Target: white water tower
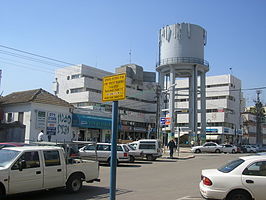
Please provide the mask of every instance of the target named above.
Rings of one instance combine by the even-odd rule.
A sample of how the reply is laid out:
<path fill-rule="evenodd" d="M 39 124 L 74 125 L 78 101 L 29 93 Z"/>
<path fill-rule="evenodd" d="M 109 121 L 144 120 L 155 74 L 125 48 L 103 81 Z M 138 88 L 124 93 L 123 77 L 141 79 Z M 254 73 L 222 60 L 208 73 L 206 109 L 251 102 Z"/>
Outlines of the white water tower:
<path fill-rule="evenodd" d="M 156 68 L 159 74 L 159 83 L 162 92 L 169 94 L 168 105 L 165 104 L 165 99 L 161 97 L 161 101 L 160 105 L 167 105 L 164 107 L 161 106 L 161 116 L 166 115 L 171 118 L 170 131 L 174 135 L 175 130 L 177 115 L 184 113 L 181 111 L 189 110 L 189 121 L 188 130 L 195 137 L 191 139 L 198 143 L 199 139 L 198 134 L 200 133 L 202 137 L 206 137 L 206 96 L 205 92 L 206 82 L 206 73 L 209 69 L 209 64 L 204 59 L 204 46 L 206 45 L 207 37 L 206 31 L 201 27 L 197 25 L 186 23 L 168 25 L 160 29 L 159 36 L 159 61 Z M 187 89 L 183 88 L 181 93 L 176 87 L 176 78 L 189 78 L 189 86 Z M 188 106 L 186 109 L 177 107 L 175 101 L 180 95 L 188 97 Z M 198 112 L 200 115 L 200 130 L 198 127 Z M 200 102 L 200 106 L 198 106 L 198 102 Z"/>

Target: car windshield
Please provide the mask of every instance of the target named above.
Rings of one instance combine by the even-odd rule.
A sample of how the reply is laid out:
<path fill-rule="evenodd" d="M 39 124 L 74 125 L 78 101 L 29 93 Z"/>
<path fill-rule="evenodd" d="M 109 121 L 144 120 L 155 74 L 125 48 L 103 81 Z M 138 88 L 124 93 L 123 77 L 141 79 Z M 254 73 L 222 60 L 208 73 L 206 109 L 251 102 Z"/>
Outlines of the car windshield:
<path fill-rule="evenodd" d="M 238 159 L 236 160 L 235 160 L 227 164 L 220 168 L 218 168 L 219 171 L 224 173 L 228 173 L 235 169 L 237 167 L 245 161 L 242 159 Z"/>
<path fill-rule="evenodd" d="M 4 167 L 10 163 L 10 162 L 16 158 L 16 156 L 21 152 L 17 151 L 4 149 L 1 149 L 0 152 L 0 167 Z"/>

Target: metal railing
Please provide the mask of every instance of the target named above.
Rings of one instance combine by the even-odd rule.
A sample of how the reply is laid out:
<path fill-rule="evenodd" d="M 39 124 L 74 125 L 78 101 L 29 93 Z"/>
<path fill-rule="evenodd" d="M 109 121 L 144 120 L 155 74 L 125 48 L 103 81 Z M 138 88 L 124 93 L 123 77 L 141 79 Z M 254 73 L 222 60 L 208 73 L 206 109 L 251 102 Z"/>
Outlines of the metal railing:
<path fill-rule="evenodd" d="M 198 58 L 190 57 L 171 57 L 173 58 L 168 58 L 160 60 L 160 62 L 158 62 L 156 66 L 158 67 L 158 66 L 170 64 L 180 64 L 184 63 L 195 64 L 199 64 L 207 66 L 209 66 L 209 64 L 206 60 Z"/>

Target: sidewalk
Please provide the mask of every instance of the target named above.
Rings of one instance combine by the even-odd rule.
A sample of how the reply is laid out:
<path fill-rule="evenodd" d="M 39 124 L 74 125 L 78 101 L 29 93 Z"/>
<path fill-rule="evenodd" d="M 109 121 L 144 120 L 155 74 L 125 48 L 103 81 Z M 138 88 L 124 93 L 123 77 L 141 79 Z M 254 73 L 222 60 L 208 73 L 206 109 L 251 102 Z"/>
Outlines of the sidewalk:
<path fill-rule="evenodd" d="M 174 154 L 172 159 L 190 159 L 195 157 L 193 153 L 191 152 L 190 147 L 180 147 L 179 156 L 176 148 L 176 152 L 175 150 Z M 170 152 L 167 148 L 163 153 L 163 154 L 162 158 L 165 159 L 171 159 L 169 153 Z"/>

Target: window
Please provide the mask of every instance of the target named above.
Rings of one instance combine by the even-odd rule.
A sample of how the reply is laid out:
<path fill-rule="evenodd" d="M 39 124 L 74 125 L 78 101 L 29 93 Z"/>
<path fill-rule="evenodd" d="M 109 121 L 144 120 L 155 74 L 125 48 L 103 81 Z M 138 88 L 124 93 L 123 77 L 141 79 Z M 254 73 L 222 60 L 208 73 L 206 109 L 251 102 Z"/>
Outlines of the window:
<path fill-rule="evenodd" d="M 122 146 L 118 145 L 117 147 L 117 151 L 123 151 Z"/>
<path fill-rule="evenodd" d="M 19 112 L 18 115 L 18 120 L 22 125 L 23 123 L 23 119 L 24 113 L 23 112 Z"/>
<path fill-rule="evenodd" d="M 23 168 L 27 169 L 28 168 L 36 168 L 40 167 L 40 164 L 39 155 L 37 151 L 32 151 L 34 152 L 26 152 L 21 155 L 21 156 L 15 163 L 12 167 L 11 169 L 14 170 L 18 170 L 19 168 L 19 164 L 21 161 L 25 161 L 25 166 Z"/>
<path fill-rule="evenodd" d="M 125 145 L 123 145 L 124 148 L 126 152 L 129 152 L 131 150 Z"/>
<path fill-rule="evenodd" d="M 12 122 L 13 120 L 13 113 L 8 113 L 7 118 L 7 122 Z"/>
<path fill-rule="evenodd" d="M 85 147 L 84 150 L 95 150 L 95 146 L 93 145 L 89 145 Z"/>
<path fill-rule="evenodd" d="M 237 159 L 239 160 L 235 160 L 218 169 L 220 172 L 227 173 L 231 172 L 233 170 L 244 162 L 244 160 L 242 159 Z"/>
<path fill-rule="evenodd" d="M 102 151 L 111 151 L 111 145 L 98 145 L 97 148 L 97 150 Z"/>
<path fill-rule="evenodd" d="M 140 143 L 139 148 L 140 149 L 155 149 L 156 147 L 155 142 L 154 144 L 144 143 Z"/>
<path fill-rule="evenodd" d="M 70 89 L 70 92 L 73 93 L 83 92 L 84 90 L 84 88 L 73 88 L 75 89 Z"/>
<path fill-rule="evenodd" d="M 60 163 L 60 159 L 59 152 L 57 151 L 44 151 L 43 154 L 44 152 L 45 166 L 56 166 L 62 164 Z"/>
<path fill-rule="evenodd" d="M 81 75 L 79 74 L 73 74 L 75 75 L 71 75 L 71 79 L 76 79 L 81 77 Z"/>
<path fill-rule="evenodd" d="M 266 176 L 266 161 L 262 161 L 254 163 L 248 167 L 243 171 L 243 175 L 259 176 Z"/>

